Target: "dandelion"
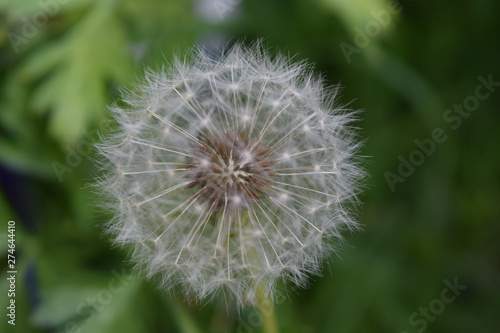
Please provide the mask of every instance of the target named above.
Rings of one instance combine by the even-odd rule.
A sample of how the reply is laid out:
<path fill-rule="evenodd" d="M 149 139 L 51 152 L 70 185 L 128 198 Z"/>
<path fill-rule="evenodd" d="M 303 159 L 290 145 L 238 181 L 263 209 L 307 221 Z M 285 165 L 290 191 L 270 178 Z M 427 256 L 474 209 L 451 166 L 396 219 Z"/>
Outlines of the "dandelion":
<path fill-rule="evenodd" d="M 119 126 L 99 147 L 106 160 L 104 164 L 105 174 L 97 185 L 116 215 L 106 229 L 114 235 L 115 243 L 132 245 L 131 259 L 150 277 L 157 276 L 166 290 L 179 289 L 190 298 L 203 299 L 220 293 L 232 297 L 240 304 L 254 304 L 260 287 L 266 296 L 273 298 L 277 281 L 288 280 L 299 286 L 305 286 L 309 275 L 320 273 L 322 259 L 337 248 L 333 244 L 341 239 L 341 231 L 358 227 L 350 212 L 349 203 L 356 203 L 357 186 L 363 175 L 354 154 L 359 145 L 350 123 L 355 119 L 354 112 L 336 105 L 337 89 L 327 88 L 305 62 L 293 63 L 281 54 L 272 58 L 259 43 L 249 47 L 236 44 L 221 59 L 214 60 L 202 51 L 194 51 L 192 61 L 177 60 L 161 73 L 150 72 L 136 93 L 125 93 L 126 108 L 113 107 L 112 112 Z"/>

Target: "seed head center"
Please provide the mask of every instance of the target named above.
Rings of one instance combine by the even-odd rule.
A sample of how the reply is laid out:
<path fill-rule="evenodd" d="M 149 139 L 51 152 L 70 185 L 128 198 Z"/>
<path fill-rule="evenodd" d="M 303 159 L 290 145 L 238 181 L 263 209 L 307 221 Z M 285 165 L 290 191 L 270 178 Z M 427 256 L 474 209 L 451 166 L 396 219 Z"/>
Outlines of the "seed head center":
<path fill-rule="evenodd" d="M 204 137 L 193 145 L 191 152 L 192 160 L 188 165 L 188 171 L 185 177 L 191 180 L 188 186 L 198 188 L 196 195 L 208 203 L 209 207 L 215 210 L 225 207 L 229 209 L 237 209 L 241 207 L 250 208 L 253 202 L 267 196 L 268 190 L 272 183 L 273 172 L 272 167 L 274 163 L 270 158 L 268 149 L 256 147 L 244 133 L 225 133 L 219 137 Z"/>

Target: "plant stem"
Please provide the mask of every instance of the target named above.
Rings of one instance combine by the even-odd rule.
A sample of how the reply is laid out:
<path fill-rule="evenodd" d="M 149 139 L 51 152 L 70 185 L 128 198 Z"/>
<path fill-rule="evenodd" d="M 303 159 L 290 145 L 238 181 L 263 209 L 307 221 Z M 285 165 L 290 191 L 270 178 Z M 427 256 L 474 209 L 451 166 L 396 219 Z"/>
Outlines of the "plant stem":
<path fill-rule="evenodd" d="M 257 296 L 258 306 L 262 316 L 263 320 L 263 333 L 279 333 L 273 302 L 268 298 L 266 294 L 262 285 L 257 289 Z"/>

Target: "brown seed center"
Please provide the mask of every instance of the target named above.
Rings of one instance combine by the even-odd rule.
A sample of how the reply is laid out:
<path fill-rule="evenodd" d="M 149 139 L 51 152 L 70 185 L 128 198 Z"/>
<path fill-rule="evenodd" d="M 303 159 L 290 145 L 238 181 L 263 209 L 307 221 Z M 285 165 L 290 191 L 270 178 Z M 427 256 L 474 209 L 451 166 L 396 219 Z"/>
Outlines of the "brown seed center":
<path fill-rule="evenodd" d="M 188 165 L 188 171 L 185 177 L 193 181 L 187 187 L 199 189 L 195 194 L 202 198 L 213 210 L 217 211 L 223 208 L 230 209 L 249 208 L 253 202 L 267 196 L 266 192 L 272 183 L 274 161 L 269 158 L 269 150 L 265 148 L 259 148 L 243 133 L 225 133 L 219 137 L 210 137 L 204 136 L 194 144 L 191 152 L 192 160 Z"/>

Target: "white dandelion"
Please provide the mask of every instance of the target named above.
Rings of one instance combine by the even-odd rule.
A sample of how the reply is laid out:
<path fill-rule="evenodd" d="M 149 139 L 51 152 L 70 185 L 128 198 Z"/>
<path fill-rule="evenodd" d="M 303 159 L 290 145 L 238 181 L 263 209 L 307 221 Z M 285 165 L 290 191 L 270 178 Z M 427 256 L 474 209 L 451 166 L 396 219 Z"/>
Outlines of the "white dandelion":
<path fill-rule="evenodd" d="M 353 229 L 358 226 L 350 214 L 363 174 L 354 154 L 359 145 L 351 125 L 355 112 L 335 105 L 336 89 L 327 89 L 306 63 L 294 63 L 280 54 L 272 59 L 258 42 L 249 48 L 236 43 L 222 58 L 214 60 L 202 51 L 194 51 L 192 61 L 176 61 L 161 73 L 147 73 L 145 82 L 136 93 L 125 93 L 126 108 L 113 107 L 112 112 L 119 126 L 116 132 L 104 140 L 98 148 L 107 161 L 103 163 L 106 173 L 97 186 L 116 215 L 106 229 L 114 235 L 115 243 L 132 245 L 131 259 L 150 277 L 157 276 L 166 290 L 179 289 L 190 298 L 204 299 L 220 292 L 235 299 L 240 304 L 254 303 L 259 287 L 272 299 L 277 280 L 289 280 L 299 286 L 306 286 L 308 275 L 320 273 L 322 259 L 334 250 L 344 228 Z"/>

